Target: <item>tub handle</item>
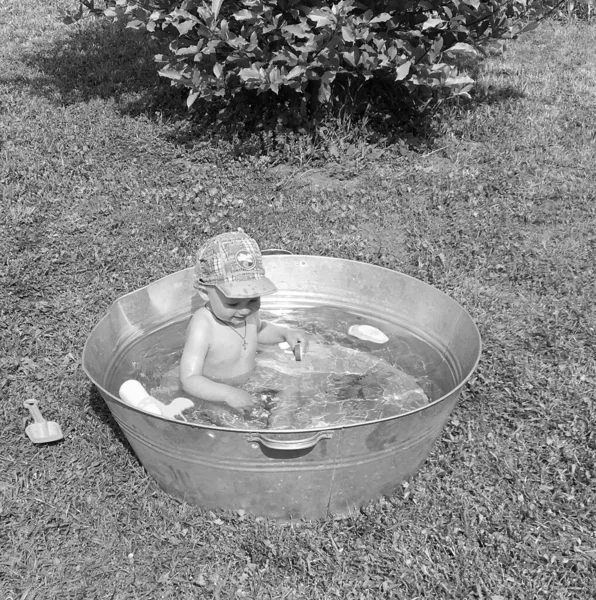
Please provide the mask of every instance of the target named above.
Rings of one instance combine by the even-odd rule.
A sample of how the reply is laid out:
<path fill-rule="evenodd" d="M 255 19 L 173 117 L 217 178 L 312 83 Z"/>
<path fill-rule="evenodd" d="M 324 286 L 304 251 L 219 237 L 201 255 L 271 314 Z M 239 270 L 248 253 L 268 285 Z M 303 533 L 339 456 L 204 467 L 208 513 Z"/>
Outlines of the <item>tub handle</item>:
<path fill-rule="evenodd" d="M 272 450 L 280 450 L 291 451 L 309 449 L 314 447 L 322 439 L 328 439 L 333 436 L 333 432 L 320 432 L 306 438 L 295 440 L 284 440 L 274 439 L 261 434 L 247 434 L 246 437 L 247 441 L 252 442 L 256 442 Z"/>

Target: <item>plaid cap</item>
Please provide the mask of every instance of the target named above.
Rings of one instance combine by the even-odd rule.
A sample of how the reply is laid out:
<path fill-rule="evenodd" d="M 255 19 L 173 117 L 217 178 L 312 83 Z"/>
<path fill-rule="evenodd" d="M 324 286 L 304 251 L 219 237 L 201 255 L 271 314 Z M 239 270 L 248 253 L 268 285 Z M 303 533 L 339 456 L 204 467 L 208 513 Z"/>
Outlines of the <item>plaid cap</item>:
<path fill-rule="evenodd" d="M 236 231 L 218 235 L 206 242 L 198 251 L 195 269 L 195 279 L 197 283 L 214 286 L 218 289 L 228 298 L 251 298 L 275 293 L 277 289 L 273 282 L 266 277 L 262 262 L 262 256 L 258 245 L 255 240 L 242 231 Z"/>

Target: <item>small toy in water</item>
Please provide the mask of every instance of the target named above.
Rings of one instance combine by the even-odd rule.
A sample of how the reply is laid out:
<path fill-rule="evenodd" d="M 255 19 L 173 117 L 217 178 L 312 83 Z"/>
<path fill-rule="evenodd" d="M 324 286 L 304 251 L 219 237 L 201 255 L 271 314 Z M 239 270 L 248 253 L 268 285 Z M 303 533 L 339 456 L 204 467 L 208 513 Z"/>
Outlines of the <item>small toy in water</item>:
<path fill-rule="evenodd" d="M 303 350 L 301 342 L 297 342 L 293 349 L 290 346 L 287 342 L 282 342 L 278 344 L 279 348 L 283 350 L 284 353 L 292 355 L 293 354 L 296 361 L 302 361 L 303 355 Z"/>
<path fill-rule="evenodd" d="M 350 327 L 348 332 L 350 336 L 356 337 L 362 340 L 369 341 L 380 344 L 387 342 L 389 338 L 381 331 L 373 326 L 357 324 Z"/>
<path fill-rule="evenodd" d="M 194 406 L 194 402 L 189 399 L 184 397 L 178 397 L 173 400 L 167 405 L 160 402 L 158 403 L 163 415 L 170 418 L 174 418 L 178 415 L 182 420 L 187 421 L 187 419 L 183 416 L 182 412 L 185 410 Z"/>
<path fill-rule="evenodd" d="M 150 413 L 161 415 L 161 411 L 159 408 L 157 400 L 148 394 L 148 393 L 139 381 L 135 380 L 126 380 L 121 386 L 119 392 L 120 398 L 125 402 L 135 407 Z"/>
<path fill-rule="evenodd" d="M 148 393 L 139 381 L 135 380 L 127 380 L 121 386 L 119 392 L 120 398 L 128 404 L 149 413 L 170 418 L 180 417 L 186 421 L 181 412 L 195 405 L 190 399 L 182 397 L 175 398 L 169 405 L 163 403 L 148 394 Z"/>

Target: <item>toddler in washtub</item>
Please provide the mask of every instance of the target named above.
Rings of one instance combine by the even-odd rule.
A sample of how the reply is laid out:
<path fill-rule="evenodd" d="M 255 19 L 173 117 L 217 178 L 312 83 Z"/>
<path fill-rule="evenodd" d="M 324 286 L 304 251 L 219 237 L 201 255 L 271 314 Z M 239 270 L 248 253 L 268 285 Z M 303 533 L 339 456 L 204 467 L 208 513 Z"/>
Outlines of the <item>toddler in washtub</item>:
<path fill-rule="evenodd" d="M 259 313 L 261 297 L 276 292 L 276 286 L 266 277 L 258 244 L 242 230 L 219 235 L 207 241 L 199 250 L 195 270 L 195 285 L 206 304 L 193 315 L 187 330 L 186 339 L 180 363 L 180 385 L 185 393 L 207 401 L 226 404 L 238 412 L 248 414 L 260 401 L 241 387 L 248 380 L 256 365 L 257 343 L 272 345 L 285 342 L 293 349 L 299 344 L 303 352 L 308 350 L 308 336 L 304 331 L 291 329 L 262 320 Z"/>

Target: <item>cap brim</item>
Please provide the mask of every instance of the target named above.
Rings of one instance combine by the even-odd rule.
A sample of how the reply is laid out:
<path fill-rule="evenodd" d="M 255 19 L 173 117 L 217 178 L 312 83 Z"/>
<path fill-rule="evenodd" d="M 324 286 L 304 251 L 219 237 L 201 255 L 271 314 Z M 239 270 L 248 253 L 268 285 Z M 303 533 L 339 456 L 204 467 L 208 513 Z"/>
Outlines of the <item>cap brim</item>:
<path fill-rule="evenodd" d="M 215 286 L 228 298 L 236 298 L 241 299 L 269 295 L 277 292 L 277 288 L 272 281 L 265 277 L 256 280 L 252 279 L 242 281 L 219 283 Z"/>

